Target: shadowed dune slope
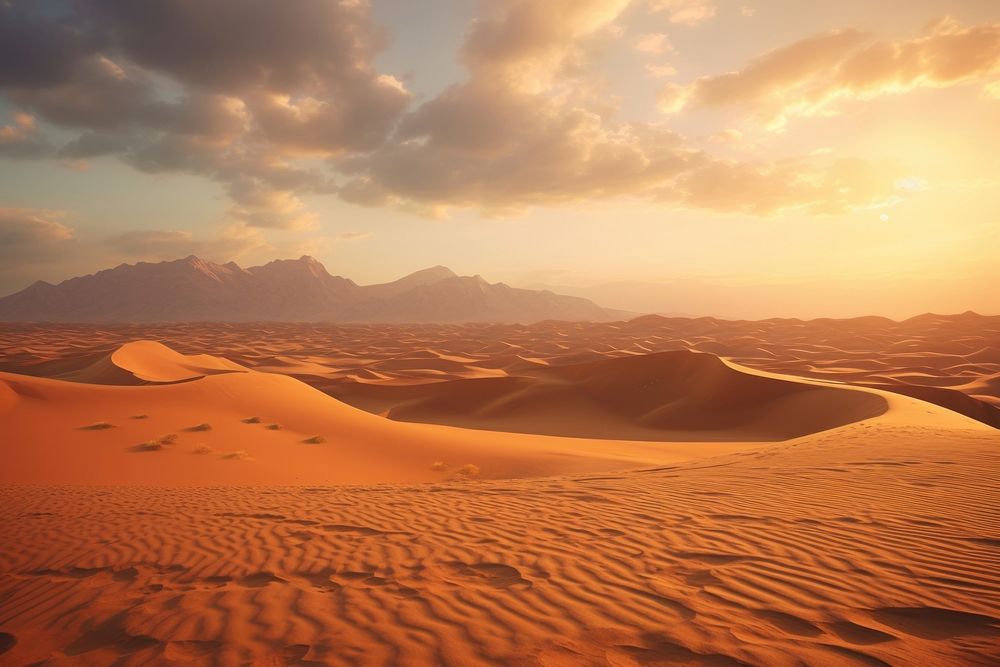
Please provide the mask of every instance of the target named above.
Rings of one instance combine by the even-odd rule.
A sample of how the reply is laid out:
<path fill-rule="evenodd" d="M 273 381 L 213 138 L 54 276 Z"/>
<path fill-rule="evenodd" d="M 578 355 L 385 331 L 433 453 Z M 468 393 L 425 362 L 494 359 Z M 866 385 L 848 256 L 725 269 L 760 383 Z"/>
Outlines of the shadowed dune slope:
<path fill-rule="evenodd" d="M 731 321 L 709 318 L 640 317 L 626 322 L 541 322 L 528 326 L 504 324 L 364 324 L 344 325 L 296 323 L 186 323 L 147 325 L 0 324 L 0 371 L 107 383 L 106 369 L 91 369 L 87 378 L 77 372 L 107 357 L 122 345 L 141 339 L 158 340 L 182 354 L 216 354 L 252 370 L 289 374 L 339 399 L 362 405 L 367 389 L 355 385 L 415 385 L 490 377 L 532 378 L 534 370 L 678 350 L 708 352 L 754 370 L 877 389 L 917 396 L 998 428 L 1000 420 L 1000 316 L 962 315 L 927 315 L 900 322 L 874 317 L 846 319 Z M 115 371 L 110 382 L 138 381 Z M 379 400 L 371 403 L 382 412 L 394 404 Z"/>
<path fill-rule="evenodd" d="M 175 484 L 377 483 L 438 481 L 454 477 L 523 477 L 639 467 L 719 454 L 755 445 L 748 443 L 707 447 L 591 439 L 576 439 L 471 431 L 436 425 L 398 423 L 361 411 L 287 376 L 253 371 L 225 372 L 239 367 L 220 359 L 182 356 L 157 343 L 140 343 L 127 345 L 108 357 L 148 383 L 159 379 L 162 383 L 137 386 L 126 379 L 123 385 L 93 384 L 0 373 L 0 483 Z M 214 373 L 191 379 L 190 373 Z"/>
<path fill-rule="evenodd" d="M 481 403 L 508 420 L 543 435 L 461 429 L 445 425 L 397 422 L 354 408 L 288 376 L 254 371 L 224 372 L 235 367 L 224 360 L 179 355 L 156 343 L 129 344 L 110 356 L 148 382 L 158 379 L 165 383 L 134 386 L 100 385 L 0 373 L 0 483 L 210 484 L 436 482 L 455 477 L 512 478 L 624 469 L 672 462 L 761 446 L 761 441 L 793 437 L 868 418 L 900 419 L 900 414 L 929 414 L 934 423 L 968 426 L 969 420 L 936 406 L 874 390 L 834 387 L 745 371 L 706 354 L 683 352 L 560 367 L 517 396 L 481 397 L 472 392 L 450 401 L 448 395 L 431 404 L 476 413 L 470 402 Z M 191 372 L 215 373 L 177 383 Z M 570 438 L 547 435 L 553 432 L 587 437 Z"/>
<path fill-rule="evenodd" d="M 538 368 L 523 372 L 520 377 L 488 377 L 419 385 L 357 383 L 339 388 L 340 399 L 397 420 L 448 424 L 461 427 L 567 436 L 649 440 L 742 440 L 771 441 L 791 438 L 879 415 L 886 410 L 886 401 L 876 394 L 756 373 L 708 354 L 685 350 L 623 357 L 565 366 Z"/>
<path fill-rule="evenodd" d="M 516 353 L 523 391 L 559 411 L 572 409 L 595 425 L 708 426 L 707 413 L 732 433 L 768 428 L 774 419 L 816 429 L 832 418 L 857 421 L 781 442 L 645 442 L 506 433 L 393 421 L 353 408 L 289 376 L 234 368 L 223 360 L 182 356 L 147 342 L 88 357 L 79 369 L 104 359 L 120 371 L 115 386 L 0 372 L 0 665 L 439 665 L 762 666 L 995 665 L 1000 651 L 1000 432 L 942 407 L 895 393 L 753 371 L 695 352 L 579 361 L 591 353 L 553 337 L 551 358 L 536 349 Z M 466 381 L 427 382 L 475 353 L 410 342 L 409 355 L 387 335 L 364 357 L 340 356 L 341 365 L 377 384 L 421 383 L 423 392 Z M 509 387 L 493 396 L 445 396 L 460 407 L 530 421 Z M 287 367 L 321 373 L 335 364 L 319 347 L 303 342 Z M 243 349 L 280 368 L 284 359 L 265 343 Z M 42 342 L 12 352 L 23 364 L 51 352 Z M 405 370 L 372 369 L 376 353 Z M 491 343 L 491 354 L 511 355 L 510 344 Z M 608 408 L 591 416 L 598 399 Z"/>

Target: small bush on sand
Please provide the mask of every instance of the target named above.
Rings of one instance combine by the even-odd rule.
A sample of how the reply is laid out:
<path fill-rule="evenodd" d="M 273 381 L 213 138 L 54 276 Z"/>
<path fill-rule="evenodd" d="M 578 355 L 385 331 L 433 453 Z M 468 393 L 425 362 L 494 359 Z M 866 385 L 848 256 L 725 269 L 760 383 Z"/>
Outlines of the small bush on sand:
<path fill-rule="evenodd" d="M 236 450 L 238 451 L 229 452 L 221 455 L 221 458 L 225 460 L 251 460 L 252 458 L 246 451 L 242 450 Z"/>
<path fill-rule="evenodd" d="M 267 430 L 281 430 L 281 425 L 276 423 L 273 423 L 266 426 Z"/>
<path fill-rule="evenodd" d="M 202 423 L 197 425 L 190 427 L 184 430 L 191 432 L 201 432 L 210 431 L 212 428 L 210 424 L 206 423 Z"/>
<path fill-rule="evenodd" d="M 457 469 L 452 475 L 452 478 L 456 480 L 468 480 L 477 478 L 480 474 L 480 470 L 479 467 L 473 464 L 465 464 Z"/>
<path fill-rule="evenodd" d="M 163 450 L 163 444 L 157 441 L 149 441 L 132 446 L 129 449 L 134 452 L 148 452 Z"/>
<path fill-rule="evenodd" d="M 257 424 L 261 423 L 261 419 L 258 417 L 248 417 L 250 418 L 241 419 L 242 423 L 249 424 Z"/>
<path fill-rule="evenodd" d="M 213 451 L 212 448 L 204 444 L 200 444 L 195 446 L 191 453 L 201 455 L 205 455 L 210 453 Z"/>
<path fill-rule="evenodd" d="M 130 419 L 137 420 L 147 419 L 150 417 L 146 414 L 136 414 L 138 415 L 134 415 L 130 416 Z"/>
<path fill-rule="evenodd" d="M 96 422 L 92 424 L 80 427 L 81 430 L 104 430 L 114 428 L 116 426 L 108 422 Z"/>
<path fill-rule="evenodd" d="M 442 461 L 436 461 L 431 464 L 430 469 L 436 471 L 443 471 L 449 468 L 448 464 Z"/>
<path fill-rule="evenodd" d="M 172 433 L 161 436 L 155 441 L 163 445 L 169 445 L 174 444 L 177 440 L 177 435 Z"/>
<path fill-rule="evenodd" d="M 308 444 L 321 444 L 326 441 L 324 437 L 317 435 L 306 439 L 301 442 Z"/>

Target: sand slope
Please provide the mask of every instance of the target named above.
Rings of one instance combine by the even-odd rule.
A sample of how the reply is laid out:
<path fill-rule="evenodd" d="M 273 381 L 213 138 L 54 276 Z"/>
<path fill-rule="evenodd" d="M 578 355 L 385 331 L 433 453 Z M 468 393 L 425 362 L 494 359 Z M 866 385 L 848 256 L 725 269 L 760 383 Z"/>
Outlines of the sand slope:
<path fill-rule="evenodd" d="M 120 488 L 0 488 L 0 629 L 9 639 L 1 664 L 196 665 L 276 664 L 525 665 L 992 665 L 1000 651 L 1000 444 L 994 432 L 861 422 L 798 441 L 707 461 L 643 471 L 535 480 L 480 481 L 419 486 L 161 489 Z"/>
<path fill-rule="evenodd" d="M 941 427 L 988 428 L 938 406 L 876 390 L 837 386 L 744 369 L 704 353 L 680 352 L 614 359 L 547 370 L 533 385 L 510 388 L 505 377 L 500 394 L 462 390 L 419 398 L 403 408 L 429 411 L 423 418 L 507 425 L 510 429 L 580 437 L 574 438 L 464 429 L 434 424 L 399 423 L 353 408 L 289 376 L 256 372 L 210 356 L 184 357 L 157 342 L 129 343 L 108 356 L 106 365 L 133 378 L 122 385 L 81 383 L 0 372 L 0 483 L 75 484 L 328 484 L 438 481 L 455 477 L 510 478 L 615 470 L 667 463 L 761 446 L 764 441 L 795 437 L 866 419 L 889 423 L 933 423 Z M 457 386 L 451 382 L 417 387 L 420 391 Z"/>
<path fill-rule="evenodd" d="M 881 414 L 887 406 L 877 394 L 787 378 L 773 377 L 722 360 L 711 354 L 683 350 L 598 360 L 586 363 L 523 370 L 518 376 L 487 377 L 417 385 L 359 382 L 343 386 L 338 394 L 342 400 L 394 419 L 497 430 L 581 437 L 623 438 L 641 440 L 744 440 L 763 441 L 788 439 Z"/>
<path fill-rule="evenodd" d="M 396 423 L 350 407 L 290 377 L 250 371 L 224 360 L 205 356 L 185 357 L 156 342 L 131 343 L 108 356 L 109 366 L 149 384 L 91 384 L 0 373 L 0 483 L 193 484 L 371 483 L 437 481 L 459 475 L 489 478 L 533 476 L 635 467 L 707 456 L 752 446 L 751 442 L 707 447 L 589 439 L 573 439 L 477 432 L 438 426 Z M 109 381 L 113 372 L 100 376 Z"/>
<path fill-rule="evenodd" d="M 81 360 L 104 358 L 123 344 L 142 339 L 155 339 L 184 354 L 216 354 L 251 369 L 289 374 L 337 398 L 365 407 L 368 385 L 385 386 L 425 384 L 491 377 L 530 378 L 538 369 L 677 350 L 707 352 L 756 370 L 873 387 L 920 397 L 1000 428 L 1000 316 L 960 315 L 927 315 L 900 322 L 874 317 L 849 319 L 730 321 L 707 318 L 642 317 L 626 322 L 598 323 L 544 322 L 529 326 L 494 324 L 462 325 L 340 325 L 267 323 L 263 324 L 177 324 L 152 326 L 0 325 L 0 371 L 54 377 L 80 367 Z M 494 428 L 483 420 L 476 427 Z"/>
<path fill-rule="evenodd" d="M 186 329 L 188 344 L 225 334 L 238 362 L 184 355 L 150 342 L 108 350 L 108 337 L 72 347 L 55 335 L 4 347 L 5 363 L 34 374 L 0 374 L 0 665 L 672 665 L 994 665 L 1000 644 L 1000 431 L 943 407 L 895 392 L 842 385 L 847 369 L 805 381 L 691 352 L 649 356 L 661 343 L 639 323 L 615 340 L 605 329 L 571 335 L 564 324 L 511 333 L 509 340 L 444 337 L 441 330 L 414 328 L 406 339 L 376 328 L 335 350 L 318 344 L 331 330 L 320 326 L 292 341 L 267 326 L 226 330 Z M 298 370 L 315 386 L 441 392 L 477 377 L 518 383 L 553 416 L 577 414 L 589 427 L 643 423 L 674 426 L 668 406 L 677 400 L 727 438 L 754 432 L 781 438 L 773 428 L 818 430 L 786 441 L 665 443 L 504 433 L 393 421 L 353 408 L 292 377 L 250 370 L 269 366 Z M 968 380 L 945 388 L 971 396 L 994 390 L 989 353 L 970 353 L 950 372 Z M 504 412 L 522 421 L 538 418 L 501 391 L 499 413 L 488 396 L 470 393 L 466 407 L 487 425 Z M 691 337 L 680 350 L 747 345 L 718 333 Z M 885 368 L 885 357 L 858 352 L 851 365 Z M 791 336 L 770 360 L 811 344 Z M 900 356 L 928 342 L 896 338 Z"/>

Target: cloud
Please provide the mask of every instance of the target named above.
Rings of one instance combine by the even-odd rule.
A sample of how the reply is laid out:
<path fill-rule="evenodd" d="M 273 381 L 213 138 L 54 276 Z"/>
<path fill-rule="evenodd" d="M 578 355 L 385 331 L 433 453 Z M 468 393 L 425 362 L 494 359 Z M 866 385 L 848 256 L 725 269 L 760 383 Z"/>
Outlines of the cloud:
<path fill-rule="evenodd" d="M 631 0 L 497 0 L 469 27 L 459 53 L 468 77 L 415 107 L 404 85 L 373 65 L 385 39 L 364 2 L 215 0 L 187 3 L 164 0 L 74 0 L 55 12 L 48 3 L 32 0 L 0 0 L 0 36 L 23 32 L 38 41 L 34 46 L 17 37 L 14 42 L 38 55 L 38 60 L 12 55 L 0 79 L 4 100 L 24 114 L 0 131 L 0 150 L 38 157 L 45 152 L 24 142 L 47 142 L 38 127 L 58 126 L 58 136 L 71 136 L 47 152 L 69 164 L 108 155 L 147 173 L 182 172 L 215 180 L 230 199 L 226 218 L 238 229 L 313 230 L 318 218 L 303 204 L 307 194 L 330 193 L 363 206 L 388 206 L 436 217 L 455 207 L 474 207 L 490 215 L 508 215 L 528 207 L 611 197 L 639 197 L 714 210 L 766 214 L 789 207 L 824 213 L 867 204 L 883 195 L 873 184 L 883 182 L 858 166 L 847 177 L 836 164 L 806 158 L 801 164 L 733 163 L 712 156 L 662 123 L 622 122 L 595 57 L 616 34 Z M 854 72 L 847 64 L 873 42 L 865 34 L 843 31 L 821 35 L 760 57 L 741 72 L 664 87 L 657 99 L 661 110 L 669 113 L 692 106 L 772 105 L 782 114 L 795 92 L 812 91 L 832 70 Z M 955 76 L 956 63 L 973 54 L 958 26 L 941 23 L 930 35 L 960 41 L 962 46 L 922 47 L 919 63 L 939 53 L 935 77 Z M 678 25 L 695 25 L 713 17 L 716 4 L 701 0 L 659 0 L 646 6 Z M 200 241 L 170 232 L 115 239 L 120 249 L 197 247 Z M 648 33 L 635 46 L 654 56 L 671 50 L 663 33 Z M 852 76 L 878 77 L 879 68 L 862 68 Z M 658 64 L 649 72 L 662 77 L 674 71 Z M 791 184 L 780 194 L 781 179 Z"/>
<path fill-rule="evenodd" d="M 210 238 L 198 238 L 189 231 L 179 230 L 133 230 L 113 236 L 105 240 L 104 245 L 129 261 L 144 260 L 170 260 L 190 255 L 196 255 L 208 259 L 230 260 L 250 252 L 268 248 L 259 232 L 242 225 L 233 225 L 224 229 L 220 234 Z"/>
<path fill-rule="evenodd" d="M 857 209 L 888 205 L 898 200 L 897 182 L 901 167 L 891 163 L 876 163 L 859 159 L 841 159 L 832 161 L 813 158 L 800 158 L 760 164 L 744 163 L 726 160 L 715 160 L 681 175 L 663 194 L 664 198 L 695 208 L 706 208 L 721 212 L 764 215 L 787 209 L 798 209 L 811 214 L 843 214 Z"/>
<path fill-rule="evenodd" d="M 311 220 L 301 208 L 297 193 L 333 191 L 328 179 L 292 163 L 302 156 L 326 158 L 375 149 L 390 135 L 411 97 L 401 82 L 375 69 L 374 58 L 385 43 L 385 34 L 372 21 L 367 3 L 310 0 L 279 4 L 266 0 L 203 0 L 196 3 L 150 0 L 139 5 L 129 0 L 79 0 L 62 5 L 33 0 L 0 1 L 0 90 L 12 106 L 50 124 L 79 132 L 56 151 L 37 133 L 15 124 L 0 130 L 0 153 L 25 157 L 58 156 L 72 161 L 111 154 L 147 172 L 178 171 L 214 178 L 230 193 L 239 195 L 231 209 L 232 216 L 253 226 L 306 228 Z"/>
<path fill-rule="evenodd" d="M 751 61 L 740 71 L 700 78 L 684 90 L 682 107 L 745 107 L 775 128 L 781 127 L 792 117 L 834 113 L 836 101 L 855 99 L 865 100 L 904 93 L 919 88 L 937 88 L 984 80 L 1000 72 L 1000 23 L 964 27 L 950 19 L 942 19 L 929 25 L 924 35 L 911 39 L 896 41 L 877 40 L 870 35 L 854 30 L 833 30 L 810 37 L 766 53 Z"/>
<path fill-rule="evenodd" d="M 648 63 L 644 66 L 647 72 L 652 78 L 663 78 L 673 76 L 677 74 L 677 71 L 675 67 L 669 64 L 658 64 Z"/>
<path fill-rule="evenodd" d="M 660 55 L 673 52 L 673 47 L 670 43 L 666 34 L 660 33 L 648 33 L 639 36 L 634 43 L 635 50 L 641 53 L 652 55 Z"/>
<path fill-rule="evenodd" d="M 66 216 L 64 212 L 39 209 L 13 208 L 0 208 L 0 261 L 13 263 L 48 259 L 59 252 L 67 242 L 73 239 L 73 230 L 60 221 Z"/>
<path fill-rule="evenodd" d="M 696 26 L 709 20 L 715 16 L 717 8 L 711 0 L 650 0 L 650 9 L 655 13 L 665 13 L 671 23 L 688 26 Z"/>
<path fill-rule="evenodd" d="M 333 237 L 333 240 L 338 241 L 351 241 L 362 240 L 373 237 L 375 233 L 369 232 L 347 232 L 341 233 Z"/>
<path fill-rule="evenodd" d="M 277 189 L 263 184 L 258 179 L 242 178 L 230 183 L 228 192 L 234 203 L 229 212 L 230 216 L 252 227 L 265 227 L 288 229 L 308 229 L 315 226 L 316 215 L 306 209 L 304 204 L 290 189 Z"/>
<path fill-rule="evenodd" d="M 39 135 L 34 117 L 25 113 L 14 113 L 11 124 L 0 126 L 0 155 L 11 157 L 32 158 L 47 155 L 52 152 L 52 146 Z"/>
<path fill-rule="evenodd" d="M 598 97 L 578 93 L 592 88 L 589 71 L 578 66 L 581 47 L 614 23 L 624 6 L 620 3 L 538 3 L 506 2 L 507 11 L 474 26 L 461 50 L 469 63 L 469 79 L 452 86 L 403 117 L 393 140 L 373 152 L 336 163 L 348 180 L 338 191 L 347 201 L 370 206 L 394 205 L 437 217 L 452 207 L 474 207 L 490 215 L 508 215 L 532 205 L 553 205 L 581 200 L 624 196 L 645 197 L 671 204 L 734 213 L 765 215 L 793 207 L 812 213 L 838 213 L 876 203 L 894 192 L 895 167 L 858 161 L 839 163 L 812 158 L 776 163 L 739 163 L 713 157 L 659 123 L 617 123 Z M 660 95 L 659 104 L 665 111 L 687 104 L 688 88 L 673 83 Z M 545 63 L 540 70 L 525 65 L 538 57 Z"/>
<path fill-rule="evenodd" d="M 713 157 L 660 123 L 617 123 L 600 98 L 585 93 L 593 88 L 588 70 L 577 67 L 580 45 L 600 34 L 617 19 L 622 3 L 556 3 L 507 2 L 508 14 L 497 16 L 469 32 L 462 51 L 471 55 L 468 80 L 452 86 L 403 117 L 394 139 L 373 152 L 336 163 L 348 180 L 338 191 L 347 201 L 370 206 L 392 205 L 438 217 L 452 207 L 474 207 L 489 215 L 510 215 L 532 205 L 555 205 L 582 200 L 616 197 L 643 197 L 667 203 L 726 212 L 764 215 L 792 207 L 815 213 L 833 213 L 869 205 L 894 192 L 893 178 L 900 176 L 887 167 L 885 176 L 862 161 L 846 166 L 814 159 L 776 164 L 731 162 Z M 687 89 L 676 84 L 668 88 L 675 96 L 660 95 L 660 106 L 684 105 Z M 544 54 L 544 70 L 525 69 L 525 54 Z"/>
<path fill-rule="evenodd" d="M 660 90 L 657 95 L 657 108 L 664 113 L 673 113 L 680 110 L 687 103 L 688 91 L 684 86 L 674 83 L 666 83 Z"/>

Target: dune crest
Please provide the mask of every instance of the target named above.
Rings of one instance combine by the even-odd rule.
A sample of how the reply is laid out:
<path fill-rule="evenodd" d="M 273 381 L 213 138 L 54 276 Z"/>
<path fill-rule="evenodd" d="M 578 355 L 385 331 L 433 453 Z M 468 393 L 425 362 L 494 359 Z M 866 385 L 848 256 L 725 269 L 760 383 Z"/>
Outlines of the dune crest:
<path fill-rule="evenodd" d="M 672 440 L 729 440 L 772 441 L 793 438 L 883 414 L 888 404 L 878 394 L 755 371 L 723 360 L 709 353 L 682 350 L 643 355 L 632 355 L 577 364 L 522 369 L 518 377 L 484 377 L 418 385 L 359 383 L 341 388 L 340 397 L 350 403 L 393 419 L 504 431 L 579 437 L 593 437 L 657 441 Z"/>
<path fill-rule="evenodd" d="M 0 440 L 21 445 L 0 449 L 0 482 L 192 485 L 221 482 L 254 484 L 424 482 L 446 480 L 463 466 L 474 466 L 484 478 L 515 478 L 627 469 L 669 463 L 763 446 L 765 442 L 801 436 L 865 419 L 907 421 L 909 412 L 928 412 L 936 425 L 981 426 L 955 413 L 911 399 L 910 403 L 875 390 L 835 386 L 749 371 L 705 353 L 681 352 L 629 357 L 547 369 L 536 387 L 509 388 L 511 378 L 499 378 L 500 395 L 469 391 L 454 382 L 418 386 L 421 392 L 448 391 L 415 406 L 447 422 L 440 412 L 465 413 L 494 426 L 505 423 L 526 433 L 470 430 L 445 425 L 398 422 L 352 407 L 289 376 L 253 371 L 216 357 L 180 355 L 160 343 L 142 341 L 125 345 L 110 356 L 117 368 L 148 384 L 95 384 L 0 373 L 4 396 L 0 406 Z M 195 462 L 179 452 L 198 447 L 212 448 L 222 456 Z M 224 457 L 231 449 L 244 452 L 238 459 Z M 434 462 L 446 462 L 444 469 L 434 469 Z"/>
<path fill-rule="evenodd" d="M 130 373 L 140 380 L 153 383 L 168 383 L 195 379 L 209 375 L 234 372 L 248 372 L 246 368 L 226 359 L 205 354 L 193 355 L 183 355 L 158 342 L 145 340 L 126 343 L 109 356 L 115 366 Z"/>
<path fill-rule="evenodd" d="M 32 374 L 0 373 L 0 664 L 288 664 L 633 665 L 637 664 L 778 665 L 991 664 L 1000 649 L 1000 581 L 995 568 L 1000 539 L 1000 431 L 951 410 L 894 391 L 846 385 L 839 374 L 803 379 L 718 358 L 714 351 L 762 348 L 760 339 L 719 343 L 694 335 L 672 352 L 652 333 L 615 341 L 608 330 L 663 325 L 652 321 L 605 326 L 590 339 L 555 322 L 530 330 L 506 330 L 505 340 L 471 326 L 449 340 L 438 328 L 352 332 L 300 326 L 276 338 L 271 327 L 173 329 L 182 352 L 221 336 L 238 363 L 207 355 L 185 355 L 148 340 L 61 353 L 57 337 L 7 347 L 7 362 Z M 603 435 L 699 437 L 700 442 L 575 438 L 394 421 L 332 398 L 351 386 L 425 419 L 469 418 L 482 428 L 506 425 Z M 993 391 L 988 373 L 970 388 L 980 395 Z M 323 342 L 325 335 L 348 341 L 340 348 Z"/>

